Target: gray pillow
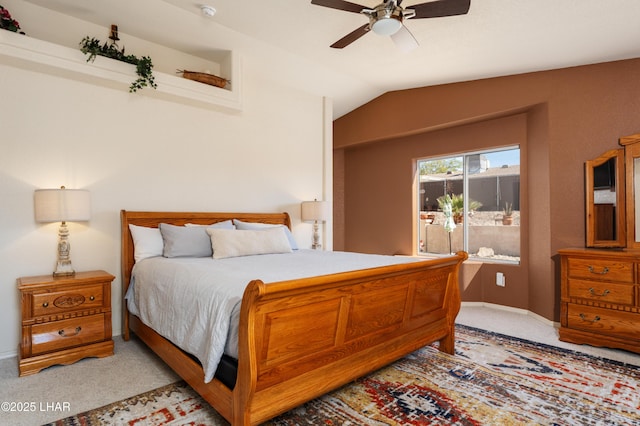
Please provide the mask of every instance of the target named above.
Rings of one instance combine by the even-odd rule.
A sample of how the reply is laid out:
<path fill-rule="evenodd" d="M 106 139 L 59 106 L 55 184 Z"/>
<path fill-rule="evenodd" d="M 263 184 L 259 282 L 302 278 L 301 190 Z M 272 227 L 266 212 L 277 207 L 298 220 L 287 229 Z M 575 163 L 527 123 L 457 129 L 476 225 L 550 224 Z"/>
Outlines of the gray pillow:
<path fill-rule="evenodd" d="M 213 253 L 210 238 L 204 227 L 187 227 L 171 225 L 162 222 L 159 226 L 162 236 L 164 245 L 163 250 L 163 256 L 168 258 L 179 257 L 210 257 Z"/>

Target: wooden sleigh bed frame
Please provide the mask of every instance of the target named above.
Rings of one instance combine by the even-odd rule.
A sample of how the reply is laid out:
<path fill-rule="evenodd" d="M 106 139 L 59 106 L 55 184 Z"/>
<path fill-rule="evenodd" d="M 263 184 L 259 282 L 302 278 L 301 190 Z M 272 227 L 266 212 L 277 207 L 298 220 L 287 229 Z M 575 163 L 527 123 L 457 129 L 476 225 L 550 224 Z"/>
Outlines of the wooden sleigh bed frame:
<path fill-rule="evenodd" d="M 235 387 L 231 390 L 216 378 L 205 384 L 203 369 L 198 362 L 129 313 L 123 300 L 123 338 L 128 341 L 131 330 L 158 355 L 217 411 L 233 425 L 252 425 L 261 423 L 366 374 L 376 370 L 432 342 L 439 341 L 440 350 L 450 354 L 454 353 L 454 322 L 460 307 L 458 275 L 460 265 L 467 257 L 467 253 L 460 252 L 453 256 L 405 264 L 368 269 L 266 285 L 257 279 L 248 283 L 241 304 L 238 352 L 238 367 Z M 291 225 L 289 215 L 285 213 L 209 213 L 133 212 L 122 210 L 121 215 L 123 297 L 128 288 L 134 263 L 134 247 L 128 224 L 155 228 L 161 223 L 180 225 L 187 223 L 209 224 L 234 218 L 249 222 Z"/>

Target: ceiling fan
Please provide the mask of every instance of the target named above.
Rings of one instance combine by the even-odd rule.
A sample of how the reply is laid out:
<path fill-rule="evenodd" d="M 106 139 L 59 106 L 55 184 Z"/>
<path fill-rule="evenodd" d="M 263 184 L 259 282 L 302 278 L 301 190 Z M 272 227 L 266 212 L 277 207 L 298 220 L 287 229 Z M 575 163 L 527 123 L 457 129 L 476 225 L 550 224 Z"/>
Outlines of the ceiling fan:
<path fill-rule="evenodd" d="M 402 0 L 386 0 L 373 8 L 368 8 L 364 6 L 342 0 L 311 0 L 312 4 L 355 13 L 365 14 L 369 19 L 368 23 L 358 28 L 330 46 L 339 49 L 346 47 L 370 31 L 381 35 L 390 36 L 397 46 L 406 51 L 419 46 L 415 38 L 403 23 L 405 19 L 417 19 L 443 17 L 467 14 L 470 7 L 470 0 L 437 0 L 410 6 L 406 8 L 401 7 Z"/>

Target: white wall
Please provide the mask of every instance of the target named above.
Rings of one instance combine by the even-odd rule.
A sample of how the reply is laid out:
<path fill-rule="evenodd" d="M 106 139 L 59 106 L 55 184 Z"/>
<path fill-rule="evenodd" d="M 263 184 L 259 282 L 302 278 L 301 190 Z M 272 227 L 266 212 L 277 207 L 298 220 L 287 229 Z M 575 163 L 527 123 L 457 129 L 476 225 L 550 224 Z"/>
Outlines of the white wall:
<path fill-rule="evenodd" d="M 325 153 L 331 143 L 327 123 L 331 119 L 330 102 L 320 96 L 286 86 L 286 77 L 278 81 L 266 80 L 255 66 L 250 49 L 245 49 L 243 81 L 244 109 L 241 113 L 208 110 L 63 78 L 0 63 L 0 268 L 0 357 L 15 356 L 20 336 L 20 303 L 15 281 L 17 277 L 52 273 L 55 263 L 58 224 L 36 224 L 33 218 L 33 191 L 38 188 L 68 187 L 89 189 L 92 197 L 92 219 L 87 224 L 70 224 L 71 259 L 76 270 L 103 269 L 117 276 L 112 286 L 113 334 L 121 334 L 121 306 L 119 213 L 121 209 L 136 210 L 209 211 L 288 211 L 292 217 L 294 235 L 301 247 L 310 247 L 311 225 L 300 223 L 300 201 L 330 195 L 331 174 Z"/>

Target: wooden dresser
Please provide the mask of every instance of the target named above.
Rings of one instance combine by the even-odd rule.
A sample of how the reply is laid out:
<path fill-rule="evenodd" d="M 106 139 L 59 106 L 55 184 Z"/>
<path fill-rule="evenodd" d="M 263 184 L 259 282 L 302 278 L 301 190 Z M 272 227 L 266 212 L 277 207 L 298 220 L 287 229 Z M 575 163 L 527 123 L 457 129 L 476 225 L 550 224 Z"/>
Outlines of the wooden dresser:
<path fill-rule="evenodd" d="M 608 250 L 598 249 L 579 248 L 560 250 L 561 262 L 561 326 L 559 332 L 560 340 L 573 343 L 618 348 L 640 353 L 640 253 L 615 249 Z"/>
<path fill-rule="evenodd" d="M 114 346 L 112 338 L 111 315 L 111 283 L 115 277 L 104 271 L 77 272 L 75 276 L 63 277 L 54 277 L 50 275 L 18 278 L 17 283 L 21 295 L 22 315 L 22 337 L 19 350 L 19 375 L 23 376 L 36 373 L 42 369 L 55 364 L 69 364 L 86 357 L 102 357 L 112 355 Z"/>

